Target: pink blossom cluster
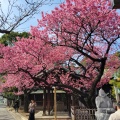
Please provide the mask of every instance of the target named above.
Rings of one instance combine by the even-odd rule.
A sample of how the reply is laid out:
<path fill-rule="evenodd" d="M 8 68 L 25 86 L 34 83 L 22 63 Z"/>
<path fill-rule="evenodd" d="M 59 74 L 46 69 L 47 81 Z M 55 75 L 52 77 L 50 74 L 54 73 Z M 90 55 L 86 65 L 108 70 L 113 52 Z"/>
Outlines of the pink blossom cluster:
<path fill-rule="evenodd" d="M 89 89 L 91 89 L 95 87 L 99 87 L 109 82 L 110 79 L 113 74 L 120 65 L 120 62 L 118 58 L 114 53 L 117 52 L 114 45 L 119 41 L 120 35 L 120 17 L 115 10 L 110 9 L 110 2 L 103 0 L 66 0 L 66 2 L 62 4 L 57 8 L 54 9 L 50 14 L 46 14 L 42 13 L 42 19 L 38 20 L 38 26 L 31 27 L 31 31 L 32 37 L 28 38 L 23 38 L 19 40 L 11 47 L 7 46 L 7 47 L 0 45 L 0 49 L 1 49 L 0 53 L 1 57 L 0 62 L 0 73 L 6 73 L 6 81 L 3 85 L 3 88 L 7 87 L 16 86 L 20 91 L 26 88 L 30 88 L 34 87 L 35 83 L 34 79 L 37 76 L 43 75 L 43 71 L 48 73 L 47 78 L 41 79 L 38 76 L 39 81 L 37 81 L 40 86 L 45 86 L 46 84 L 51 85 L 58 81 L 61 85 L 65 85 L 65 89 L 70 89 L 66 86 L 70 86 L 77 89 L 83 87 Z M 54 69 L 58 70 L 62 67 L 66 67 L 68 73 L 62 73 L 56 72 L 58 73 L 53 74 Z M 78 54 L 81 59 L 73 58 L 73 54 Z M 77 74 L 78 78 L 70 77 L 74 72 L 75 76 L 77 71 L 79 71 Z M 65 66 L 62 65 L 67 61 L 68 61 L 68 64 Z M 79 67 L 72 66 L 69 63 L 75 63 L 73 64 Z M 55 74 L 59 74 L 58 75 L 59 80 L 57 80 Z"/>

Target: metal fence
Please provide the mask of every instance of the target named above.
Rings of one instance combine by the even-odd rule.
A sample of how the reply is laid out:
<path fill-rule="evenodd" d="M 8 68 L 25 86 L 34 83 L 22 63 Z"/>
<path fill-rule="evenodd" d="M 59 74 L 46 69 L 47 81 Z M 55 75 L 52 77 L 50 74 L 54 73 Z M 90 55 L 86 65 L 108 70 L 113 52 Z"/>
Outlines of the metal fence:
<path fill-rule="evenodd" d="M 84 108 L 75 107 L 75 111 L 74 112 L 75 116 L 75 120 L 96 120 L 95 115 L 95 113 L 96 109 L 92 109 Z"/>

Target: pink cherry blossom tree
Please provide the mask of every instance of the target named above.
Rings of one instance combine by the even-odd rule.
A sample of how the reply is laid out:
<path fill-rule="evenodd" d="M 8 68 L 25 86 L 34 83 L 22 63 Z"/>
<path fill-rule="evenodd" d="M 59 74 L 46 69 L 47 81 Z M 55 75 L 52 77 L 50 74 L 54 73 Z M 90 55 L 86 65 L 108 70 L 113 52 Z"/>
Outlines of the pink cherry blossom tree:
<path fill-rule="evenodd" d="M 3 83 L 1 89 L 3 90 L 7 88 L 16 87 L 18 90 L 19 91 L 15 94 L 21 94 L 23 91 L 24 95 L 24 109 L 27 113 L 27 108 L 29 107 L 26 107 L 28 102 L 28 94 L 35 88 L 39 88 L 45 86 L 49 86 L 49 83 L 46 78 L 47 78 L 47 71 L 54 69 L 57 66 L 55 65 L 60 66 L 65 61 L 69 58 L 72 53 L 73 52 L 69 49 L 65 47 L 53 47 L 49 44 L 47 44 L 43 41 L 37 38 L 25 38 L 19 39 L 18 37 L 18 42 L 14 43 L 14 46 L 5 46 L 5 47 L 1 45 L 1 50 L 0 69 L 0 73 L 4 73 L 5 75 L 4 77 L 6 81 L 5 81 L 4 85 Z M 41 77 L 39 76 L 42 75 Z"/>
<path fill-rule="evenodd" d="M 50 14 L 42 14 L 43 16 L 41 20 L 38 20 L 38 27 L 32 27 L 31 30 L 33 37 L 26 39 L 24 38 L 15 43 L 12 47 L 7 46 L 7 47 L 0 46 L 1 51 L 0 56 L 1 56 L 0 63 L 0 73 L 5 73 L 6 82 L 3 84 L 3 88 L 15 86 L 18 88 L 19 92 L 24 91 L 24 93 L 29 91 L 34 87 L 50 86 L 56 85 L 65 90 L 75 94 L 79 97 L 81 102 L 88 107 L 94 107 L 94 101 L 95 91 L 96 87 L 100 87 L 105 84 L 108 83 L 111 77 L 114 72 L 119 66 L 119 59 L 113 54 L 120 48 L 116 41 L 119 41 L 120 33 L 120 26 L 119 28 L 120 17 L 115 10 L 110 10 L 110 4 L 108 1 L 98 0 L 80 0 L 66 0 L 66 4 L 61 4 L 59 8 L 55 8 L 55 10 Z M 89 91 L 84 93 L 83 89 Z"/>
<path fill-rule="evenodd" d="M 81 101 L 89 107 L 93 107 L 95 92 L 96 87 L 100 87 L 105 84 L 109 82 L 110 78 L 114 72 L 120 65 L 119 59 L 113 55 L 120 47 L 119 43 L 120 33 L 120 15 L 116 11 L 111 9 L 110 1 L 100 0 L 66 0 L 66 2 L 62 4 L 57 8 L 54 9 L 50 14 L 46 14 L 42 13 L 42 19 L 38 21 L 38 27 L 32 27 L 31 30 L 32 35 L 39 38 L 40 36 L 47 43 L 51 43 L 52 45 L 57 47 L 60 46 L 73 49 L 75 54 L 77 54 L 77 57 L 71 57 L 68 62 L 67 68 L 69 69 L 69 73 L 64 73 L 58 74 L 60 73 L 55 71 L 56 75 L 50 75 L 49 81 L 56 79 L 61 83 L 63 83 L 58 85 L 70 90 L 73 88 L 75 89 L 73 91 L 77 93 L 80 97 Z M 88 90 L 87 99 L 84 95 L 86 94 L 82 90 L 77 88 L 83 88 Z M 74 64 L 78 66 L 77 69 L 70 64 Z M 77 74 L 76 71 L 80 71 Z M 59 78 L 55 76 L 59 76 Z"/>

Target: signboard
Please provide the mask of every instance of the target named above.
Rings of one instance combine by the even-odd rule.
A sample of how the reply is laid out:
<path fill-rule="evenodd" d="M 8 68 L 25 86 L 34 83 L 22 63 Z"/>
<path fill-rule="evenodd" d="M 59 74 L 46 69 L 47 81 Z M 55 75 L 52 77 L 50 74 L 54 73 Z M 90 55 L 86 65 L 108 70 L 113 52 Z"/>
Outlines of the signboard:
<path fill-rule="evenodd" d="M 120 9 L 120 0 L 111 0 L 113 10 L 114 9 Z"/>

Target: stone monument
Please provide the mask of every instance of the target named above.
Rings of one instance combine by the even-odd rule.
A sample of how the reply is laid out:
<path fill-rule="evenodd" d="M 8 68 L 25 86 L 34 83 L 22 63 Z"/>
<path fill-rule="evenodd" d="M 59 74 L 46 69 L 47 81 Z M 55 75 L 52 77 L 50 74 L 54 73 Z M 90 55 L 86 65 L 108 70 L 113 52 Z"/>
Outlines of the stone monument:
<path fill-rule="evenodd" d="M 96 105 L 97 109 L 96 113 L 95 111 L 95 115 L 97 119 L 98 120 L 108 120 L 111 113 L 115 112 L 114 107 L 113 109 L 113 105 L 111 99 L 112 98 L 109 98 L 102 88 L 99 90 L 99 93 L 95 100 Z"/>

